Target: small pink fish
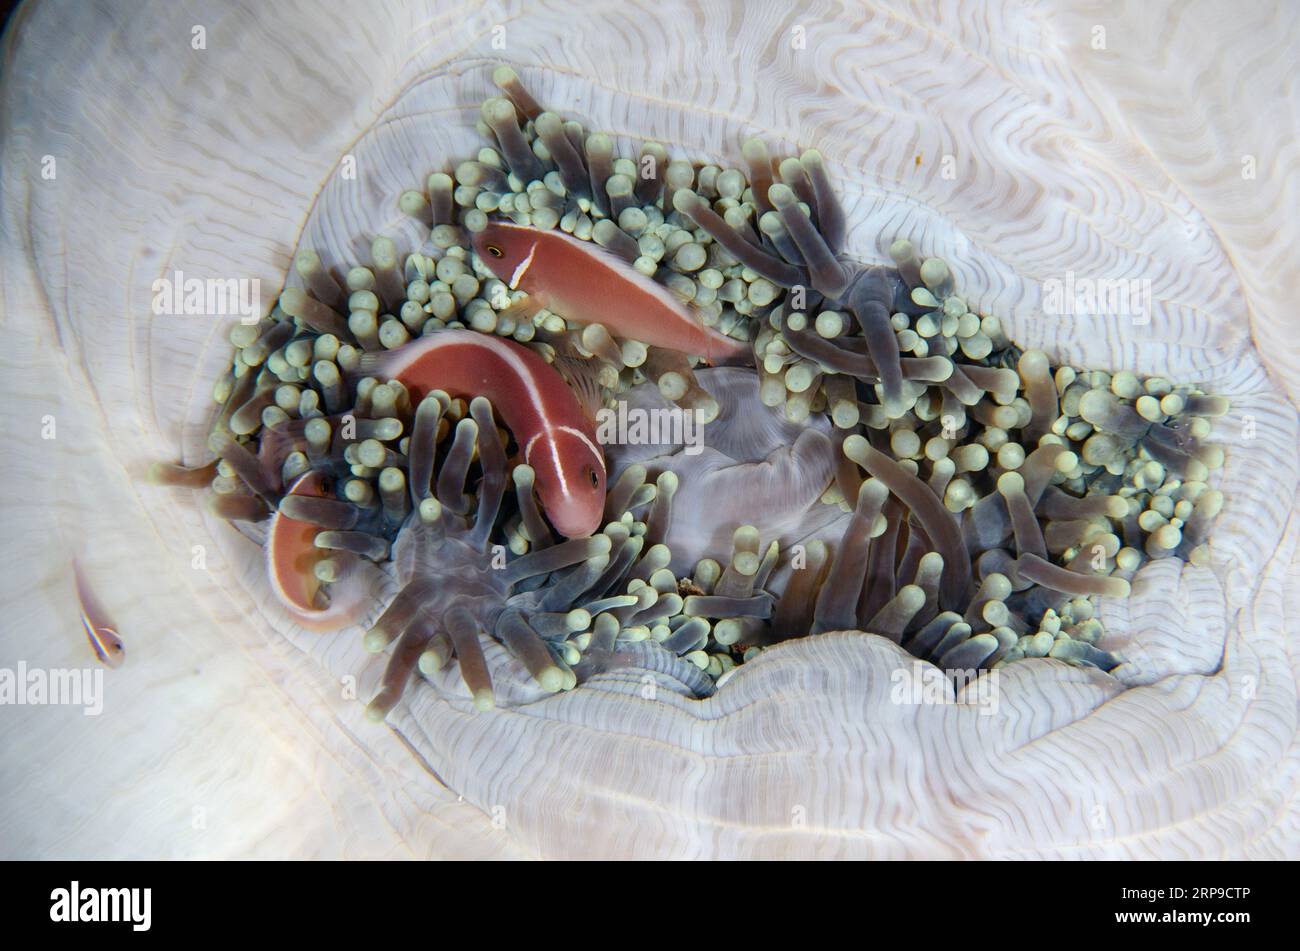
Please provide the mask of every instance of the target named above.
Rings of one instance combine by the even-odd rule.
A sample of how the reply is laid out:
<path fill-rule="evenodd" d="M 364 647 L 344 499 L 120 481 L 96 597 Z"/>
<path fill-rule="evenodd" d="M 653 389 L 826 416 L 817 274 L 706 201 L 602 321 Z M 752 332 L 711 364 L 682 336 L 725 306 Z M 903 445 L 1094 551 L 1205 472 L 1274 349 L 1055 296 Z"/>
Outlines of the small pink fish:
<path fill-rule="evenodd" d="M 103 609 L 84 579 L 80 566 L 74 557 L 72 564 L 75 588 L 80 608 L 80 618 L 84 632 L 96 656 L 104 665 L 114 669 L 120 667 L 125 659 L 124 643 L 114 628 L 108 624 Z"/>
<path fill-rule="evenodd" d="M 321 530 L 317 525 L 294 519 L 276 510 L 269 525 L 265 546 L 268 574 L 274 594 L 295 621 L 307 629 L 324 632 L 337 629 L 357 619 L 365 605 L 365 592 L 361 577 L 356 571 L 350 571 L 330 587 L 327 597 L 315 573 L 315 562 L 326 554 L 315 546 L 315 536 Z M 326 477 L 318 471 L 307 471 L 288 488 L 287 494 L 317 497 L 325 496 Z"/>
<path fill-rule="evenodd" d="M 560 232 L 494 221 L 472 237 L 476 252 L 489 269 L 512 289 L 524 290 L 545 308 L 581 324 L 601 323 L 615 336 L 704 358 L 712 364 L 740 362 L 752 359 L 750 346 L 703 325 L 672 292 L 591 242 L 582 241 Z"/>
<path fill-rule="evenodd" d="M 541 506 L 556 530 L 567 537 L 585 537 L 600 527 L 605 499 L 606 468 L 591 416 L 557 370 L 535 352 L 513 341 L 469 330 L 452 329 L 435 332 L 390 352 L 365 354 L 362 359 L 361 373 L 401 381 L 416 402 L 433 390 L 442 390 L 454 398 L 486 397 L 519 444 L 525 462 L 536 471 L 536 486 Z"/>

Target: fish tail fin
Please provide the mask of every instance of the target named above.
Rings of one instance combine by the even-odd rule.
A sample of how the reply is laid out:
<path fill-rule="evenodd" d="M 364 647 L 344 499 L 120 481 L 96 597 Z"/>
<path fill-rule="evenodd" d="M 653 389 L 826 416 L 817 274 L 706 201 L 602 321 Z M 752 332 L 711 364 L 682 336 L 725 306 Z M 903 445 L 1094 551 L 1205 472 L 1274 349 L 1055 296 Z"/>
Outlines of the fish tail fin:
<path fill-rule="evenodd" d="M 752 344 L 748 342 L 728 338 L 727 342 L 715 347 L 710 357 L 709 363 L 714 366 L 749 367 L 755 366 L 757 361 Z"/>
<path fill-rule="evenodd" d="M 294 450 L 304 430 L 304 421 L 292 419 L 275 425 L 262 427 L 262 435 L 257 454 L 259 461 L 268 473 L 279 473 L 285 461 Z"/>
<path fill-rule="evenodd" d="M 382 352 L 365 352 L 360 356 L 357 366 L 352 375 L 357 378 L 387 376 L 386 370 L 391 365 L 390 352 L 384 351 Z"/>

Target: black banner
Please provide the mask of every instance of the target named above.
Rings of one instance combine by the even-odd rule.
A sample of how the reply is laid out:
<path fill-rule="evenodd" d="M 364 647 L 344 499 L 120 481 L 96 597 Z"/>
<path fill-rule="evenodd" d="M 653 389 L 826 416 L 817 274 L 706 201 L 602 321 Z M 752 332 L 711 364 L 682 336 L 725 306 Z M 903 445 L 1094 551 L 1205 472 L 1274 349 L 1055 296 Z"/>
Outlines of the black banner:
<path fill-rule="evenodd" d="M 952 938 L 974 927 L 997 927 L 998 938 L 1059 934 L 1074 937 L 1130 933 L 1181 937 L 1193 930 L 1227 940 L 1258 926 L 1277 930 L 1289 919 L 1283 908 L 1292 867 L 1284 863 L 1014 863 L 973 866 L 954 863 L 853 863 L 815 867 L 776 862 L 750 869 L 707 867 L 702 863 L 622 863 L 612 878 L 572 868 L 554 875 L 527 865 L 305 862 L 81 863 L 8 863 L 0 905 L 7 925 L 53 936 L 146 940 L 150 937 L 259 938 L 387 940 L 409 929 L 436 941 L 441 922 L 449 939 L 476 922 L 490 940 L 517 926 L 525 938 L 595 933 L 594 928 L 607 921 L 616 934 L 643 932 L 649 922 L 635 920 L 651 911 L 658 927 L 709 922 L 726 933 L 765 927 L 772 913 L 788 920 L 820 921 L 837 931 L 849 920 L 856 935 L 876 926 Z"/>

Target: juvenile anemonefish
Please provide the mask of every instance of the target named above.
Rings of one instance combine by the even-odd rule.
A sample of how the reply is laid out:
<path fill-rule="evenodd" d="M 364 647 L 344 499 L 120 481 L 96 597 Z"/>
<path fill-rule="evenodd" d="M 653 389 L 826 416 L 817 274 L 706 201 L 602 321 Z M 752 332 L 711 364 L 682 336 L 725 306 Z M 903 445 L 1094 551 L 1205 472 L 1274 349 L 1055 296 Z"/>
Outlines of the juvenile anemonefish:
<path fill-rule="evenodd" d="M 592 242 L 579 240 L 561 232 L 493 221 L 472 237 L 476 253 L 488 268 L 512 289 L 521 289 L 547 309 L 581 324 L 601 323 L 615 336 L 702 357 L 713 364 L 752 360 L 751 346 L 703 325 L 670 290 L 631 267 Z"/>
<path fill-rule="evenodd" d="M 101 662 L 111 668 L 119 668 L 125 660 L 125 648 L 122 639 L 108 621 L 103 609 L 85 581 L 79 564 L 74 557 L 72 564 L 74 583 L 80 609 L 80 619 L 83 630 L 92 649 Z"/>

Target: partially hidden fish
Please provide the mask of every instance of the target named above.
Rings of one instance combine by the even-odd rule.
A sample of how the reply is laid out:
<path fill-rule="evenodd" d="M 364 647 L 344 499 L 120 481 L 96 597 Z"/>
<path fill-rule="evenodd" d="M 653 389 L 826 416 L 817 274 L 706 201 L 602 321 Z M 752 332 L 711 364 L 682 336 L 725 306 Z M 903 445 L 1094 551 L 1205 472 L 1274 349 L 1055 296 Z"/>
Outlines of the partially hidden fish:
<path fill-rule="evenodd" d="M 454 398 L 486 397 L 519 446 L 525 462 L 535 470 L 539 503 L 555 529 L 567 537 L 585 537 L 601 525 L 605 500 L 606 469 L 591 413 L 554 367 L 530 349 L 510 340 L 468 330 L 441 330 L 392 351 L 364 354 L 359 371 L 365 375 L 401 381 L 416 402 L 432 391 L 441 390 Z"/>
<path fill-rule="evenodd" d="M 314 562 L 325 554 L 315 544 L 315 537 L 322 529 L 314 523 L 292 518 L 277 509 L 269 523 L 265 546 L 268 574 L 274 594 L 297 623 L 310 630 L 327 631 L 342 627 L 358 618 L 366 604 L 366 594 L 360 574 L 354 570 L 347 571 L 325 591 L 316 575 Z M 325 497 L 329 477 L 315 470 L 301 474 L 288 488 L 286 495 Z"/>
<path fill-rule="evenodd" d="M 80 618 L 84 632 L 98 660 L 108 667 L 116 669 L 125 662 L 125 649 L 123 641 L 115 629 L 108 621 L 104 610 L 87 583 L 79 564 L 74 557 L 72 564 L 74 583 L 80 609 Z"/>
<path fill-rule="evenodd" d="M 540 229 L 493 220 L 472 238 L 476 252 L 489 269 L 512 289 L 521 289 L 545 308 L 581 324 L 601 323 L 613 336 L 702 357 L 712 364 L 752 361 L 751 346 L 704 325 L 671 291 L 591 242 L 579 240 L 561 232 Z"/>

